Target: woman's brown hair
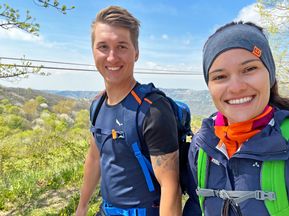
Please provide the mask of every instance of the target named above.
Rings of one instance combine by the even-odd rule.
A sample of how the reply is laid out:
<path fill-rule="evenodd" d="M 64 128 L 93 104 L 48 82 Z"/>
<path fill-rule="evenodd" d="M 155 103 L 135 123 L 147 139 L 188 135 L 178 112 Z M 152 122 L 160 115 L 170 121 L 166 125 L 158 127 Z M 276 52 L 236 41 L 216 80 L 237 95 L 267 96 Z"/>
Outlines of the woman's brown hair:
<path fill-rule="evenodd" d="M 276 79 L 275 83 L 270 90 L 270 95 L 269 104 L 278 108 L 281 109 L 289 110 L 289 98 L 287 98 L 280 96 L 278 89 L 278 86 L 277 81 Z"/>

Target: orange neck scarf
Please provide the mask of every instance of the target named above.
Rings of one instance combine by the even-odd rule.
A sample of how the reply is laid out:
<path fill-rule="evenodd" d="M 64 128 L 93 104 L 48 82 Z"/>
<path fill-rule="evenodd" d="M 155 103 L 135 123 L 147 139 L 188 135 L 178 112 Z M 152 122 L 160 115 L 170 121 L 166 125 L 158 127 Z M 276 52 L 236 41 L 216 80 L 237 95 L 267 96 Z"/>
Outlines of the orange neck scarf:
<path fill-rule="evenodd" d="M 244 142 L 259 132 L 269 123 L 272 118 L 274 113 L 274 109 L 270 106 L 266 106 L 263 112 L 258 116 L 252 119 L 242 122 L 232 124 L 228 125 L 226 117 L 219 112 L 217 114 L 215 122 L 215 134 L 220 140 L 218 146 L 222 146 L 223 142 L 225 144 L 228 156 L 231 158 L 233 154 L 237 151 Z"/>

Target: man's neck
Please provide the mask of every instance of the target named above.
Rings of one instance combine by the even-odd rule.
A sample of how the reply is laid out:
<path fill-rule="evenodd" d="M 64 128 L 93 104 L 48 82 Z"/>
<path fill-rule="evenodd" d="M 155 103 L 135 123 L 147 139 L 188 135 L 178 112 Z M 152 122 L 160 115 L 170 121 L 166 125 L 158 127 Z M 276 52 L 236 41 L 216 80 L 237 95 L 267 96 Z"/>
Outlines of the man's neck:
<path fill-rule="evenodd" d="M 106 85 L 106 91 L 108 99 L 107 98 L 107 103 L 110 105 L 115 105 L 122 101 L 129 93 L 134 87 L 136 83 L 136 81 L 133 77 L 133 79 L 128 82 L 128 83 L 117 85 Z"/>

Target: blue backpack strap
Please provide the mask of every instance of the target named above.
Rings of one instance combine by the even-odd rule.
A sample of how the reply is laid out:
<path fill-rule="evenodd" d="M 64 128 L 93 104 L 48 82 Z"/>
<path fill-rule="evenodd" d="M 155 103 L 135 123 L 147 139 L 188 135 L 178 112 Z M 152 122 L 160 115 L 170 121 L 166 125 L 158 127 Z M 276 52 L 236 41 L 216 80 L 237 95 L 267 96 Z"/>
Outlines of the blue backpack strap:
<path fill-rule="evenodd" d="M 96 120 L 97 117 L 101 107 L 107 96 L 106 97 L 106 93 L 104 90 L 103 92 L 96 96 L 94 100 L 93 100 L 91 105 L 90 108 L 90 117 L 91 129 L 90 129 L 93 134 L 94 132 L 94 128 Z"/>
<path fill-rule="evenodd" d="M 152 83 L 149 84 L 145 85 L 138 85 L 131 91 L 131 95 L 134 97 L 138 104 L 135 115 L 135 125 L 136 125 L 139 142 L 135 142 L 131 145 L 133 153 L 137 159 L 140 166 L 144 175 L 148 188 L 151 192 L 155 190 L 152 178 L 153 174 L 154 176 L 153 169 L 151 163 L 148 158 L 145 157 L 143 153 L 144 143 L 143 139 L 142 132 L 140 129 L 140 125 L 142 125 L 146 113 L 149 109 L 152 102 L 145 97 L 147 96 L 153 92 L 157 90 L 156 89 Z"/>
<path fill-rule="evenodd" d="M 91 121 L 92 125 L 94 125 L 98 114 L 101 107 L 106 97 L 106 92 L 103 91 L 103 92 L 96 96 L 94 100 L 93 100 L 91 105 L 90 108 L 90 123 Z"/>
<path fill-rule="evenodd" d="M 154 191 L 155 190 L 153 182 L 151 176 L 152 173 L 153 175 L 153 169 L 151 164 L 148 160 L 142 153 L 137 143 L 134 143 L 132 146 L 133 151 L 139 163 L 144 174 L 147 185 L 150 192 Z"/>

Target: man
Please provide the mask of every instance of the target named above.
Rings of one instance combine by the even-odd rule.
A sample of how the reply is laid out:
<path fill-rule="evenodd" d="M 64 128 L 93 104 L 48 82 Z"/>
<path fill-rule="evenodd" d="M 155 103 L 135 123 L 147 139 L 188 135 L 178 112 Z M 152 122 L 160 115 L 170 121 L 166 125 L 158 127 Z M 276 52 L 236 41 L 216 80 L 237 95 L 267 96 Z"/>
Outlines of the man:
<path fill-rule="evenodd" d="M 179 184 L 179 164 L 176 121 L 171 106 L 165 97 L 153 94 L 147 99 L 153 101 L 143 121 L 142 133 L 147 150 L 144 154 L 150 159 L 155 177 L 153 177 L 155 190 L 149 191 L 145 178 L 139 163 L 127 142 L 132 139 L 126 137 L 129 133 L 126 125 L 130 109 L 126 107 L 127 101 L 136 96 L 134 91 L 141 86 L 134 78 L 134 63 L 138 60 L 139 54 L 138 44 L 139 26 L 139 21 L 123 8 L 115 6 L 111 6 L 100 11 L 92 25 L 92 46 L 94 58 L 97 69 L 103 77 L 105 84 L 105 100 L 102 104 L 92 129 L 93 134 L 84 167 L 84 180 L 79 203 L 76 213 L 77 216 L 86 215 L 90 198 L 101 177 L 101 192 L 103 200 L 99 215 L 161 215 L 165 216 L 176 215 L 181 215 L 181 194 Z M 132 131 L 137 125 L 130 125 Z M 135 140 L 141 140 L 137 136 Z M 123 135 L 119 134 L 121 130 Z"/>

